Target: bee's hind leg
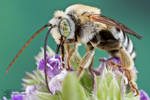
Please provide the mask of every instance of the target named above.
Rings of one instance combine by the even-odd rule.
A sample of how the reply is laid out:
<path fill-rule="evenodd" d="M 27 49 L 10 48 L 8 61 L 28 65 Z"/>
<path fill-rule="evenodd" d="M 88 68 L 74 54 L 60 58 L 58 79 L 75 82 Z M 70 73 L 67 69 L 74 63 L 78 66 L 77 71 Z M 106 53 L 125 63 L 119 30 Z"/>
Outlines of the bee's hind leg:
<path fill-rule="evenodd" d="M 123 48 L 120 48 L 119 53 L 120 51 L 120 58 L 122 65 L 122 67 L 125 71 L 126 76 L 130 85 L 133 90 L 135 90 L 136 94 L 136 96 L 139 95 L 139 92 L 137 88 L 134 83 L 136 79 L 136 74 L 133 72 L 134 62 L 130 55 L 129 54 L 125 49 L 126 48 L 121 47 Z"/>
<path fill-rule="evenodd" d="M 126 69 L 125 68 L 125 73 L 128 80 L 129 84 L 134 91 L 135 89 L 136 95 L 134 96 L 138 96 L 139 94 L 139 92 L 137 88 L 134 83 L 134 82 L 131 78 L 132 74 L 131 76 L 131 71 Z"/>

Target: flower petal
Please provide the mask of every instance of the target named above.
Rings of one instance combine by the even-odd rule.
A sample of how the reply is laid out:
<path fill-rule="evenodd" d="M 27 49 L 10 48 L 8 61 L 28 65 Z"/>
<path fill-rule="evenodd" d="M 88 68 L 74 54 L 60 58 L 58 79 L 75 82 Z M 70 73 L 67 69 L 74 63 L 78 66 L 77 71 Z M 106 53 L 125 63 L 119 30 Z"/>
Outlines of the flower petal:
<path fill-rule="evenodd" d="M 37 90 L 35 89 L 37 89 L 35 85 L 30 85 L 32 86 L 27 86 L 25 90 L 26 95 L 27 94 L 31 94 Z"/>
<path fill-rule="evenodd" d="M 54 95 L 56 91 L 60 91 L 61 93 L 62 89 L 62 82 L 67 74 L 67 72 L 64 68 L 63 72 L 62 70 L 61 73 L 52 78 L 49 82 L 49 87 L 52 94 Z"/>
<path fill-rule="evenodd" d="M 11 100 L 23 100 L 23 99 L 25 95 L 21 93 L 12 93 L 11 98 Z"/>
<path fill-rule="evenodd" d="M 140 92 L 140 100 L 150 100 L 150 99 L 146 92 L 142 90 Z"/>
<path fill-rule="evenodd" d="M 47 68 L 48 66 L 47 71 L 48 77 L 51 78 L 55 76 L 61 72 L 63 68 L 62 65 L 61 57 L 58 55 L 54 55 L 56 56 L 47 56 Z M 39 61 L 38 68 L 40 71 L 44 71 L 44 67 L 45 67 L 44 63 L 44 59 L 42 59 Z"/>
<path fill-rule="evenodd" d="M 2 100 L 9 100 L 5 97 L 3 97 Z"/>

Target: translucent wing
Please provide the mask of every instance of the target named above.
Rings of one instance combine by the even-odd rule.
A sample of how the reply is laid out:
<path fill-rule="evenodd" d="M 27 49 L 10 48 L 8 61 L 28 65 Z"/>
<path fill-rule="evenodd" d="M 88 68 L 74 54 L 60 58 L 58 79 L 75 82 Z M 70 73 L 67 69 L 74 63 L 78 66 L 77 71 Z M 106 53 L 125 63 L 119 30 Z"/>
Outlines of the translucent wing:
<path fill-rule="evenodd" d="M 91 20 L 105 24 L 110 26 L 114 26 L 124 31 L 125 32 L 126 32 L 138 38 L 139 39 L 141 39 L 143 37 L 137 34 L 129 28 L 122 24 L 114 20 L 103 15 L 94 14 L 89 16 Z"/>

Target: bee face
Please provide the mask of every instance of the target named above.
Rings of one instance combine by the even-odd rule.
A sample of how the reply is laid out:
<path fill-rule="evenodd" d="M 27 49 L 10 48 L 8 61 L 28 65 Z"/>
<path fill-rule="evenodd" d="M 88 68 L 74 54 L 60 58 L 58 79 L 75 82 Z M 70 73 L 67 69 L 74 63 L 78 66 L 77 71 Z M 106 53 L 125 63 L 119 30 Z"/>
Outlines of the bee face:
<path fill-rule="evenodd" d="M 67 15 L 63 12 L 61 11 L 57 11 L 56 13 L 55 11 L 54 18 L 52 18 L 49 22 L 49 24 L 52 24 L 52 26 L 56 26 L 51 30 L 52 35 L 58 45 L 60 43 L 60 39 L 62 35 L 64 38 L 65 39 L 70 39 L 74 38 L 75 30 L 75 25 L 72 19 Z"/>

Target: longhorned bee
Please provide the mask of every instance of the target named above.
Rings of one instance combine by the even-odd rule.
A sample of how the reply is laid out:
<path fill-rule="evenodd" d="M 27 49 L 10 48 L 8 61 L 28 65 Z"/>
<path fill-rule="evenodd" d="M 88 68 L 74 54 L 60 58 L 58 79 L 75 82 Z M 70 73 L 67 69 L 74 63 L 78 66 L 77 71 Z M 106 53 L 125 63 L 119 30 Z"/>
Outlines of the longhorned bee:
<path fill-rule="evenodd" d="M 45 65 L 46 66 L 46 51 L 47 39 L 50 31 L 58 46 L 57 53 L 58 53 L 60 47 L 62 55 L 62 59 L 64 59 L 64 55 L 68 53 L 67 60 L 67 65 L 69 69 L 70 67 L 70 62 L 69 64 L 72 55 L 77 48 L 78 44 L 84 44 L 86 47 L 87 51 L 80 63 L 80 67 L 78 73 L 77 73 L 79 78 L 81 77 L 83 73 L 85 68 L 91 67 L 93 62 L 95 50 L 94 49 L 96 48 L 107 51 L 111 56 L 120 58 L 120 59 L 122 63 L 121 67 L 125 69 L 128 80 L 131 87 L 136 91 L 137 95 L 139 94 L 137 89 L 134 85 L 135 77 L 137 75 L 133 75 L 132 70 L 133 65 L 134 67 L 134 60 L 136 56 L 132 41 L 130 39 L 127 35 L 126 33 L 128 33 L 138 38 L 141 38 L 141 36 L 137 34 L 130 29 L 124 25 L 109 18 L 101 14 L 101 13 L 100 9 L 93 7 L 88 6 L 79 4 L 74 4 L 76 5 L 69 6 L 64 12 L 62 11 L 56 11 L 53 18 L 51 19 L 47 25 L 46 25 L 36 33 L 33 36 L 21 50 L 13 60 L 8 69 L 10 68 L 10 67 L 14 62 L 20 54 L 33 38 L 44 29 L 49 26 L 49 29 L 45 39 L 44 51 Z M 72 47 L 70 50 L 70 45 L 72 45 Z M 45 73 L 46 71 L 46 67 L 45 68 Z"/>

